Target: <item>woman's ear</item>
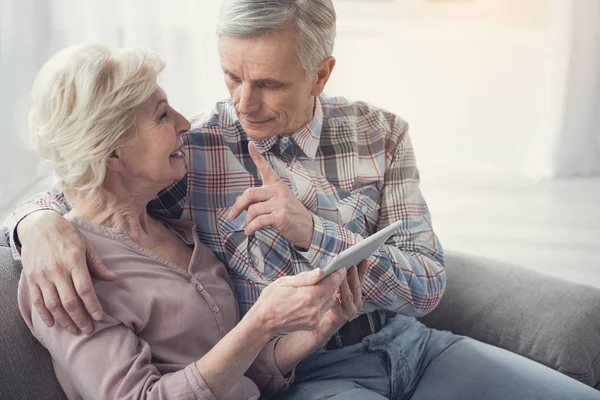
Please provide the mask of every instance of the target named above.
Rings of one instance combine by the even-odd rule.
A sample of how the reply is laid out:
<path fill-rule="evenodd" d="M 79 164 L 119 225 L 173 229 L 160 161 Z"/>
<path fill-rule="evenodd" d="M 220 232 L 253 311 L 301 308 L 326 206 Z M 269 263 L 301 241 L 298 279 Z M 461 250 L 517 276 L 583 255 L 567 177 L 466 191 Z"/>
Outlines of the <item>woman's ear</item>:
<path fill-rule="evenodd" d="M 120 172 L 123 166 L 122 160 L 120 157 L 120 151 L 118 150 L 113 150 L 109 155 L 107 158 L 106 162 L 106 166 L 108 170 L 110 170 L 114 172 Z"/>

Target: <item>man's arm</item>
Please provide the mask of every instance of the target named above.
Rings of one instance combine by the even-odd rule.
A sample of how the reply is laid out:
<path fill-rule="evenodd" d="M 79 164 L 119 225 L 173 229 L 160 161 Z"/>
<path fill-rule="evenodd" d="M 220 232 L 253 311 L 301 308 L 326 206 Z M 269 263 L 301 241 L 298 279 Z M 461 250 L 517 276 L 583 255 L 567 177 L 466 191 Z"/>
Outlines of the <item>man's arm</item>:
<path fill-rule="evenodd" d="M 56 321 L 69 332 L 77 333 L 78 329 L 87 334 L 92 333 L 92 323 L 89 315 L 96 320 L 102 319 L 102 308 L 98 300 L 91 281 L 90 272 L 100 279 L 111 280 L 115 278 L 114 274 L 106 268 L 97 256 L 93 248 L 76 228 L 62 216 L 71 209 L 64 195 L 60 190 L 54 188 L 29 199 L 16 209 L 5 221 L 5 229 L 9 236 L 11 247 L 14 257 L 22 260 L 24 278 L 31 284 L 30 296 L 37 312 L 48 327 L 52 327 Z"/>
<path fill-rule="evenodd" d="M 386 168 L 380 202 L 380 211 L 376 231 L 381 229 L 398 220 L 406 222 L 371 259 L 363 286 L 365 300 L 381 308 L 412 316 L 421 316 L 431 311 L 437 306 L 445 288 L 445 277 L 442 248 L 431 226 L 429 212 L 419 188 L 419 176 L 406 124 L 397 117 L 393 125 L 386 153 Z M 339 253 L 363 239 L 361 235 L 348 230 L 336 223 L 313 214 L 310 223 L 306 223 L 303 214 L 311 215 L 270 168 L 267 163 L 253 147 L 249 146 L 250 153 L 261 175 L 263 187 L 250 189 L 237 199 L 229 217 L 236 218 L 243 210 L 247 210 L 245 231 L 247 235 L 253 235 L 253 239 L 246 242 L 250 252 L 253 241 L 263 249 L 267 249 L 264 270 L 287 268 L 300 258 L 316 268 L 324 266 Z M 243 308 L 251 304 L 256 295 L 251 286 L 246 285 L 249 289 L 238 293 Z M 255 256 L 237 260 L 236 256 L 229 261 L 235 271 L 243 267 L 236 264 L 254 260 Z M 270 227 L 281 235 L 275 235 L 264 227 Z"/>
<path fill-rule="evenodd" d="M 20 242 L 17 229 L 21 221 L 34 212 L 46 210 L 54 211 L 60 215 L 63 215 L 70 211 L 71 207 L 61 190 L 53 188 L 45 192 L 40 193 L 35 196 L 30 198 L 18 207 L 5 219 L 4 224 L 5 235 L 8 236 L 8 240 L 12 251 L 13 257 L 17 260 L 21 258 L 21 242 Z"/>
<path fill-rule="evenodd" d="M 4 232 L 9 239 L 14 258 L 22 260 L 24 276 L 32 286 L 31 300 L 40 316 L 48 327 L 52 327 L 56 321 L 69 332 L 76 333 L 78 329 L 87 334 L 92 333 L 92 324 L 90 316 L 97 321 L 102 318 L 102 308 L 94 290 L 90 273 L 99 279 L 108 280 L 116 279 L 114 273 L 107 269 L 100 260 L 91 244 L 73 225 L 61 216 L 72 210 L 64 194 L 59 190 L 54 188 L 28 200 L 8 216 L 4 223 Z M 151 212 L 173 218 L 181 216 L 181 211 L 186 197 L 186 183 L 185 178 L 163 191 L 148 207 Z"/>
<path fill-rule="evenodd" d="M 422 316 L 433 310 L 441 299 L 445 286 L 445 276 L 443 250 L 433 230 L 429 212 L 419 187 L 419 176 L 409 135 L 407 125 L 397 120 L 394 129 L 395 147 L 389 152 L 380 203 L 379 221 L 377 231 L 400 219 L 406 223 L 369 259 L 370 263 L 363 285 L 365 300 L 385 309 L 411 316 Z M 326 265 L 333 256 L 364 239 L 361 235 L 354 233 L 333 222 L 314 215 L 314 234 L 310 250 L 301 253 L 313 266 Z"/>

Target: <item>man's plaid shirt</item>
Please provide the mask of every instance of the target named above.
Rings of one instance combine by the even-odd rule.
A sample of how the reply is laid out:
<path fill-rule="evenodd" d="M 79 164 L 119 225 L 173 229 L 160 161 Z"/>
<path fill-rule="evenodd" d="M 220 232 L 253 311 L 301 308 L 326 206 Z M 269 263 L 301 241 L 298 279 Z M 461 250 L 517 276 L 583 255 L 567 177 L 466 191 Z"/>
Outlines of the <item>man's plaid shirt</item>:
<path fill-rule="evenodd" d="M 244 235 L 243 228 L 246 211 L 233 221 L 226 216 L 235 201 L 247 188 L 261 186 L 257 171 L 248 153 L 249 138 L 242 129 L 231 101 L 219 102 L 211 112 L 191 119 L 192 129 L 184 138 L 188 173 L 184 178 L 163 191 L 147 206 L 150 212 L 160 216 L 191 219 L 195 222 L 200 240 L 213 250 L 229 268 L 243 315 L 259 296 L 262 289 L 275 279 L 324 265 L 338 253 L 393 222 L 401 219 L 405 223 L 370 260 L 363 287 L 364 300 L 374 307 L 417 316 L 430 312 L 438 303 L 445 288 L 445 278 L 442 249 L 432 228 L 429 212 L 419 188 L 419 176 L 406 123 L 398 116 L 364 103 L 321 95 L 315 102 L 314 118 L 305 128 L 291 135 L 280 135 L 256 143 L 258 147 L 274 169 L 313 215 L 315 230 L 311 248 L 300 252 L 273 228 L 265 228 L 250 236 Z M 56 189 L 30 200 L 12 213 L 6 224 L 15 255 L 14 230 L 18 221 L 34 210 L 49 209 L 65 214 L 70 208 L 64 196 Z"/>

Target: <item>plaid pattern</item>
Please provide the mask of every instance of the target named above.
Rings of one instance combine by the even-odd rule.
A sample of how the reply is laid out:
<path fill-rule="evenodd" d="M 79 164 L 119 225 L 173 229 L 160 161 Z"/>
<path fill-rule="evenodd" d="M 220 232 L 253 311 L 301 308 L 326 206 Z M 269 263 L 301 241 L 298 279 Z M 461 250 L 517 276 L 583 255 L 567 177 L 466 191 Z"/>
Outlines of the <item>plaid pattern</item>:
<path fill-rule="evenodd" d="M 257 299 L 262 289 L 275 279 L 325 265 L 338 253 L 393 222 L 403 219 L 404 225 L 369 261 L 369 267 L 363 287 L 364 300 L 371 304 L 365 309 L 382 308 L 408 315 L 422 315 L 432 310 L 441 298 L 445 285 L 442 249 L 432 228 L 428 209 L 419 188 L 419 177 L 406 123 L 397 116 L 367 104 L 323 95 L 315 101 L 314 118 L 304 129 L 291 135 L 280 135 L 257 143 L 258 148 L 278 174 L 313 215 L 315 232 L 311 247 L 306 251 L 300 251 L 291 245 L 273 228 L 265 228 L 248 237 L 243 232 L 246 211 L 234 220 L 228 220 L 227 215 L 236 198 L 248 188 L 262 185 L 248 151 L 249 138 L 243 130 L 230 101 L 219 102 L 211 112 L 191 119 L 192 129 L 184 138 L 188 170 L 186 177 L 162 192 L 147 206 L 150 212 L 166 217 L 191 219 L 196 223 L 199 237 L 229 268 L 243 315 Z M 63 212 L 69 209 L 60 192 L 54 191 L 25 204 L 13 213 L 8 224 L 11 229 L 24 215 L 37 209 L 48 208 Z"/>

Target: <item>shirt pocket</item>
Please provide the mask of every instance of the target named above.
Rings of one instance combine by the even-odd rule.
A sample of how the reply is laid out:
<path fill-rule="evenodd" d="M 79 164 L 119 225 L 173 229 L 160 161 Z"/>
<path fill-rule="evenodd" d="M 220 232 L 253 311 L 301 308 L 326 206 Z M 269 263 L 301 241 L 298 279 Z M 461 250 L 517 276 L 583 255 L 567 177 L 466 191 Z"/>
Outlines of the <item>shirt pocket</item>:
<path fill-rule="evenodd" d="M 233 220 L 229 219 L 228 215 L 232 207 L 227 207 L 223 208 L 216 209 L 216 213 L 218 221 L 218 229 L 221 237 L 229 238 L 234 233 L 243 231 L 245 227 L 245 222 L 247 211 L 245 210 Z"/>
<path fill-rule="evenodd" d="M 362 235 L 366 234 L 370 235 L 376 226 L 379 218 L 379 211 L 381 207 L 378 202 L 379 192 L 374 185 L 368 185 L 349 192 L 347 196 L 337 202 L 336 207 L 338 211 L 339 224 L 349 230 Z"/>

